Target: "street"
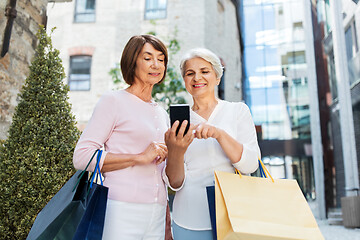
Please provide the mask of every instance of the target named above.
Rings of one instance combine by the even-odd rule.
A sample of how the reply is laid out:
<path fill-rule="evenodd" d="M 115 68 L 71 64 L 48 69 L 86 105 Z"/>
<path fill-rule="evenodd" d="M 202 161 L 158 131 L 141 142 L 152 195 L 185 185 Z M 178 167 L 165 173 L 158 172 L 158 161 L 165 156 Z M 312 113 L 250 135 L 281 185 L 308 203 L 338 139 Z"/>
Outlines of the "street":
<path fill-rule="evenodd" d="M 344 226 L 330 225 L 328 224 L 327 220 L 317 220 L 318 225 L 323 235 L 326 240 L 360 240 L 360 228 L 351 229 L 349 228 L 345 228 Z"/>

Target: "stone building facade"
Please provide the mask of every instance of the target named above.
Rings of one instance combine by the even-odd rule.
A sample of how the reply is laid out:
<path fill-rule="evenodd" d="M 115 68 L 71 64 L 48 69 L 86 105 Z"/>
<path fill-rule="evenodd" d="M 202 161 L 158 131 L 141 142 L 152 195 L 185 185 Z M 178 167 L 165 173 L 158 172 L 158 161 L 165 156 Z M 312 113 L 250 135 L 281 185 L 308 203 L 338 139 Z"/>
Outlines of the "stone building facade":
<path fill-rule="evenodd" d="M 29 72 L 29 66 L 34 55 L 37 42 L 36 34 L 40 24 L 46 24 L 46 9 L 48 2 L 47 0 L 17 0 L 16 3 L 16 16 L 12 24 L 10 42 L 7 53 L 0 57 L 0 139 L 5 139 L 11 122 L 11 119 L 17 104 L 17 96 Z M 5 13 L 7 8 L 10 4 L 11 0 L 0 1 L 0 51 L 8 46 L 4 46 L 6 26 L 9 20 Z"/>
<path fill-rule="evenodd" d="M 360 46 L 360 4 L 358 1 L 342 0 L 342 6 L 345 17 L 343 20 L 343 25 L 345 33 L 346 49 L 346 53 L 348 62 L 350 93 L 351 102 L 353 114 L 353 119 L 355 139 L 355 143 L 357 160 L 357 164 L 358 182 L 360 182 Z"/>
<path fill-rule="evenodd" d="M 359 37 L 360 27 L 360 2 L 353 0 L 330 1 L 322 0 L 317 0 L 317 8 L 318 20 L 322 27 L 323 37 L 322 41 L 323 45 L 327 71 L 325 77 L 328 79 L 330 90 L 327 102 L 330 112 L 329 136 L 330 140 L 327 147 L 333 152 L 334 166 L 333 170 L 334 178 L 333 182 L 334 202 L 334 207 L 341 207 L 341 198 L 347 196 L 358 195 L 360 176 L 360 106 L 360 41 Z"/>
<path fill-rule="evenodd" d="M 203 47 L 208 48 L 217 54 L 224 61 L 226 68 L 224 79 L 224 85 L 225 99 L 231 101 L 238 101 L 242 99 L 240 86 L 241 78 L 241 50 L 237 17 L 236 1 L 226 0 L 163 0 L 157 1 L 139 0 L 75 1 L 65 3 L 48 4 L 48 29 L 56 27 L 53 37 L 54 46 L 59 50 L 68 77 L 64 80 L 68 82 L 73 70 L 72 66 L 76 65 L 76 57 L 86 56 L 86 59 L 79 60 L 91 65 L 88 70 L 89 82 L 82 86 L 78 85 L 77 90 L 71 90 L 69 94 L 72 107 L 80 128 L 83 128 L 91 116 L 94 106 L 102 94 L 114 87 L 108 71 L 119 62 L 123 48 L 131 36 L 153 32 L 166 43 L 175 36 L 179 43 L 182 50 L 170 59 L 170 63 L 178 70 L 179 60 L 184 52 L 195 47 Z M 81 2 L 90 2 L 94 5 L 85 7 L 81 6 Z M 155 7 L 150 5 L 155 3 Z"/>

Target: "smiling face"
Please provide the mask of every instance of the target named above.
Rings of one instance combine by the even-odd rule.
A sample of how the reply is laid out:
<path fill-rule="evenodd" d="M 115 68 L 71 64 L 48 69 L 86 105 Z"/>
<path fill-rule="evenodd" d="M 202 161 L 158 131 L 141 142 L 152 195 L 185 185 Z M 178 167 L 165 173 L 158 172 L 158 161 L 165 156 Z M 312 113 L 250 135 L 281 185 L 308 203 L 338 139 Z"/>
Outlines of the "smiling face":
<path fill-rule="evenodd" d="M 145 43 L 136 61 L 136 64 L 134 78 L 134 82 L 144 84 L 142 83 L 153 85 L 161 81 L 164 75 L 165 71 L 165 65 L 164 61 L 165 57 L 163 53 L 157 50 L 149 43 Z"/>
<path fill-rule="evenodd" d="M 211 64 L 207 61 L 201 58 L 197 57 L 186 61 L 184 69 L 184 75 L 183 77 L 187 91 L 194 97 L 204 97 L 208 96 L 213 97 L 214 93 L 215 86 L 219 84 L 220 80 L 221 79 L 217 79 L 216 74 Z"/>

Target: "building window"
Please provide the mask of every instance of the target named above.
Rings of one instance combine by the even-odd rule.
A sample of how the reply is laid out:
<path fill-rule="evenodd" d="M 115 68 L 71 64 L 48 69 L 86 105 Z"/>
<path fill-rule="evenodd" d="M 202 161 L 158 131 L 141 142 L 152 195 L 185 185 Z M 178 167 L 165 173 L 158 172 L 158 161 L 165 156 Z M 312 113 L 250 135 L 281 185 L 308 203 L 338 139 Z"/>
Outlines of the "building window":
<path fill-rule="evenodd" d="M 359 62 L 360 57 L 358 43 L 355 21 L 351 21 L 350 25 L 345 31 L 346 52 L 348 63 L 349 76 L 350 84 L 351 85 L 357 81 L 360 77 L 360 60 Z"/>
<path fill-rule="evenodd" d="M 77 22 L 95 22 L 95 0 L 76 0 L 75 5 L 75 10 L 74 21 Z"/>
<path fill-rule="evenodd" d="M 348 60 L 351 60 L 359 50 L 357 41 L 357 37 L 355 21 L 352 21 L 352 22 L 348 28 L 346 29 L 345 34 L 346 48 L 347 56 Z"/>
<path fill-rule="evenodd" d="M 71 91 L 86 91 L 90 90 L 90 82 L 91 76 L 90 72 L 91 68 L 91 56 L 71 56 L 70 59 L 70 63 L 69 86 Z"/>
<path fill-rule="evenodd" d="M 167 0 L 146 0 L 145 9 L 145 18 L 146 20 L 155 19 L 159 19 L 166 18 L 167 12 Z"/>
<path fill-rule="evenodd" d="M 225 99 L 225 74 L 226 66 L 224 60 L 220 57 L 221 64 L 223 67 L 223 74 L 220 80 L 220 84 L 218 86 L 218 97 L 223 100 Z"/>
<path fill-rule="evenodd" d="M 225 80 L 224 73 L 222 77 L 221 76 L 220 84 L 218 86 L 218 97 L 223 100 L 225 99 Z"/>

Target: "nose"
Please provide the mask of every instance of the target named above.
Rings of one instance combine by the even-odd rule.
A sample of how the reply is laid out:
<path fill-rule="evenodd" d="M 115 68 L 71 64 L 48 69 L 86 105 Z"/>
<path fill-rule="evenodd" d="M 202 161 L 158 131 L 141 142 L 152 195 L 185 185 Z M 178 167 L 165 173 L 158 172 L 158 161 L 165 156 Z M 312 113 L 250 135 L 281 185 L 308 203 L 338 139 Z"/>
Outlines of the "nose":
<path fill-rule="evenodd" d="M 154 60 L 152 66 L 154 69 L 158 69 L 160 65 L 160 62 L 158 60 Z"/>
<path fill-rule="evenodd" d="M 201 74 L 195 74 L 194 81 L 197 82 L 197 81 L 201 80 Z"/>

